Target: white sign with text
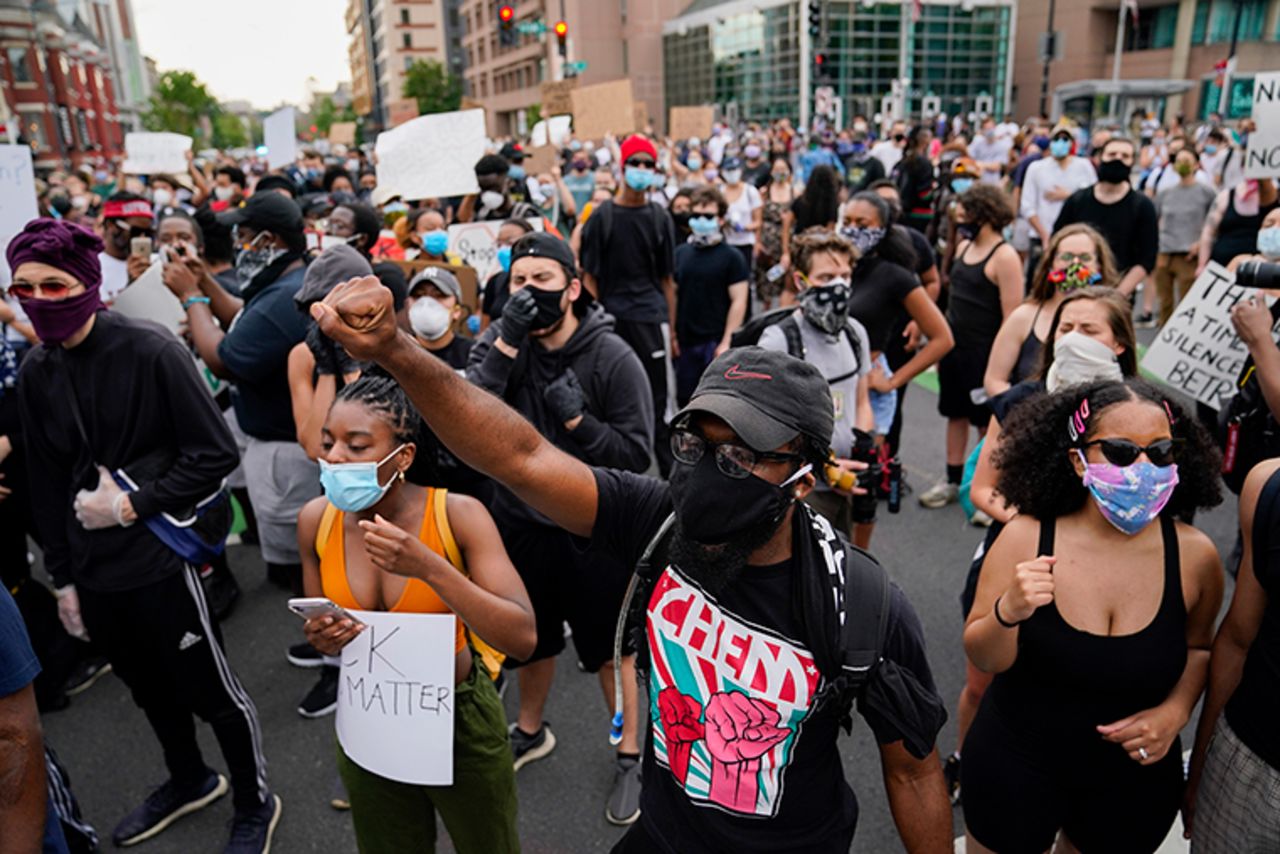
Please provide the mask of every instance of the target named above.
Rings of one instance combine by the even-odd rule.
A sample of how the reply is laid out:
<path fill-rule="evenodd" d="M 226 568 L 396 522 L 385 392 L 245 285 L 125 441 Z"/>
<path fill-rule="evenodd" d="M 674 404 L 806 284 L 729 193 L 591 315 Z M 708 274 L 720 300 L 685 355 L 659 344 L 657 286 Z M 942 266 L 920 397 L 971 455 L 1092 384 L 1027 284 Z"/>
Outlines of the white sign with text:
<path fill-rule="evenodd" d="M 462 263 L 473 268 L 477 274 L 479 285 L 483 288 L 489 278 L 502 270 L 501 266 L 497 259 L 497 236 L 502 224 L 502 220 L 456 224 L 448 228 L 449 250 L 460 258 Z M 529 218 L 528 221 L 535 231 L 543 231 L 541 218 Z"/>
<path fill-rule="evenodd" d="M 1252 116 L 1257 128 L 1249 134 L 1244 173 L 1246 178 L 1266 178 L 1280 176 L 1280 71 L 1255 75 L 1252 102 Z"/>
<path fill-rule="evenodd" d="M 479 192 L 474 167 L 485 153 L 486 139 L 485 116 L 484 110 L 463 110 L 421 116 L 379 135 L 376 142 L 377 184 L 373 200 L 378 205 L 396 195 L 407 201 L 466 195 Z"/>
<path fill-rule="evenodd" d="M 163 132 L 127 133 L 125 138 L 126 158 L 122 167 L 124 172 L 131 175 L 151 175 L 162 174 L 185 175 L 188 171 L 187 153 L 192 149 L 192 138 L 182 134 Z"/>
<path fill-rule="evenodd" d="M 367 627 L 342 650 L 336 721 L 337 738 L 348 757 L 362 768 L 386 778 L 407 784 L 444 786 L 453 784 L 453 759 L 455 691 L 455 616 L 451 614 L 412 614 L 354 611 L 350 612 Z"/>
<path fill-rule="evenodd" d="M 24 145 L 0 145 L 0 286 L 7 286 L 10 274 L 3 254 L 10 240 L 30 221 L 38 217 L 39 213 L 37 204 L 31 147 Z"/>
<path fill-rule="evenodd" d="M 297 145 L 295 111 L 293 107 L 284 107 L 267 117 L 263 122 L 264 143 L 268 150 L 267 156 L 270 169 L 277 169 L 293 163 L 297 158 L 298 149 Z"/>

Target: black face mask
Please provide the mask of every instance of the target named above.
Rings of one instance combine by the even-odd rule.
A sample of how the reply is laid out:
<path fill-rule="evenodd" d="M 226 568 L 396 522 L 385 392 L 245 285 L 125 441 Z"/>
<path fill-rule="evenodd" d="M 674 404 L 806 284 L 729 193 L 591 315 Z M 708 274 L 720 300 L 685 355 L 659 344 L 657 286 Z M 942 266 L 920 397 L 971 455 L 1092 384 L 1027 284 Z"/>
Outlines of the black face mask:
<path fill-rule="evenodd" d="M 956 226 L 956 232 L 959 237 L 966 240 L 973 240 L 979 231 L 978 227 L 970 223 L 958 223 Z"/>
<path fill-rule="evenodd" d="M 566 313 L 566 309 L 561 303 L 567 288 L 556 291 L 549 291 L 533 288 L 534 301 L 537 306 L 537 311 L 531 329 L 536 332 L 550 331 L 559 325 Z"/>
<path fill-rule="evenodd" d="M 1098 169 L 1098 177 L 1101 182 L 1116 184 L 1128 181 L 1132 171 L 1130 166 L 1119 160 L 1109 160 L 1101 163 Z"/>
<path fill-rule="evenodd" d="M 676 213 L 671 214 L 679 237 L 686 239 L 691 233 L 689 224 L 692 214 L 688 212 Z"/>
<path fill-rule="evenodd" d="M 713 452 L 708 451 L 696 465 L 676 464 L 671 471 L 670 480 L 673 507 L 682 534 L 693 542 L 704 545 L 718 545 L 727 543 L 749 532 L 767 530 L 771 537 L 795 498 L 791 485 L 810 470 L 805 466 L 780 486 L 753 475 L 740 479 L 730 478 L 719 471 Z"/>

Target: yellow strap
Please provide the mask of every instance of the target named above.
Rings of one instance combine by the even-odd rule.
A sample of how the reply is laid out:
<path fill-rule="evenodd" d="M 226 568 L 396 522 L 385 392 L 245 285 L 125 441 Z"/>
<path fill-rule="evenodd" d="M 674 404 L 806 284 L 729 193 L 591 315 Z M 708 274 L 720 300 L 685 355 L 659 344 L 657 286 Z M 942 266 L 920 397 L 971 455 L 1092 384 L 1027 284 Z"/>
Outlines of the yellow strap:
<path fill-rule="evenodd" d="M 448 561 L 462 572 L 468 575 L 464 561 L 449 523 L 446 504 L 448 490 L 435 488 L 433 500 L 433 512 L 437 530 L 441 538 Z M 469 628 L 465 627 L 467 635 L 492 679 L 497 680 L 506 655 L 491 646 Z"/>
<path fill-rule="evenodd" d="M 339 511 L 333 504 L 326 503 L 317 532 L 315 543 L 316 555 L 322 556 L 326 547 Z"/>

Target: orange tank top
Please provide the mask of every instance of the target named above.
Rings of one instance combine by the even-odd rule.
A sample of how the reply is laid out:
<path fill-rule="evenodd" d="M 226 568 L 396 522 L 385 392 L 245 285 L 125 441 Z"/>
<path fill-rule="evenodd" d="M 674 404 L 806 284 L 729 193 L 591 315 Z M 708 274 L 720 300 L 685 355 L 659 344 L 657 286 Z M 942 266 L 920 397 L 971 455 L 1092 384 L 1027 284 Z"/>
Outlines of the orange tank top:
<path fill-rule="evenodd" d="M 343 608 L 368 611 L 355 598 L 349 586 L 345 562 L 344 513 L 329 505 L 322 519 L 316 546 L 320 561 L 321 578 L 324 595 Z M 450 609 L 428 584 L 418 579 L 409 578 L 399 599 L 387 611 L 395 613 L 452 613 Z M 437 502 L 436 488 L 428 488 L 423 520 L 418 537 L 429 549 L 449 561 L 442 533 L 432 512 Z M 466 646 L 465 626 L 459 618 L 455 630 L 455 654 Z M 448 524 L 446 514 L 441 514 L 444 525 Z M 439 500 L 444 498 L 444 491 L 440 490 Z"/>

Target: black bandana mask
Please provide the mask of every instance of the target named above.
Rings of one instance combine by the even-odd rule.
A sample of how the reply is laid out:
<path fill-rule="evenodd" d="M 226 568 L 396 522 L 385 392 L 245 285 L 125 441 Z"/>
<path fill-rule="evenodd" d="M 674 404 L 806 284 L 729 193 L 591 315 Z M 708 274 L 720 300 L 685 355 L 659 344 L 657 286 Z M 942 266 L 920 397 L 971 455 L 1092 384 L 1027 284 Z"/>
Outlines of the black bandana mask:
<path fill-rule="evenodd" d="M 814 326 L 830 335 L 836 335 L 846 324 L 849 311 L 849 302 L 852 293 L 850 284 L 842 279 L 836 279 L 825 285 L 808 287 L 799 295 L 799 301 L 804 318 Z"/>
<path fill-rule="evenodd" d="M 673 507 L 683 535 L 694 542 L 705 545 L 717 545 L 729 542 L 752 530 L 766 529 L 772 534 L 795 499 L 791 486 L 813 468 L 806 464 L 779 486 L 753 475 L 741 479 L 731 478 L 719 471 L 713 452 L 708 451 L 696 465 L 677 464 L 671 469 L 670 482 Z"/>

